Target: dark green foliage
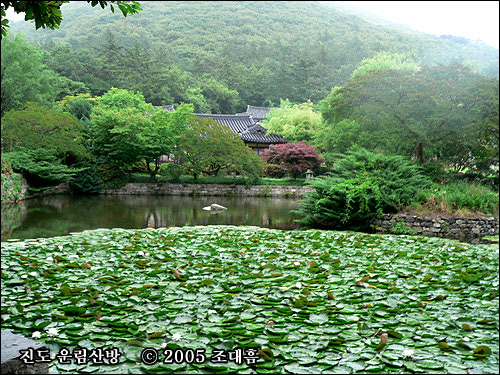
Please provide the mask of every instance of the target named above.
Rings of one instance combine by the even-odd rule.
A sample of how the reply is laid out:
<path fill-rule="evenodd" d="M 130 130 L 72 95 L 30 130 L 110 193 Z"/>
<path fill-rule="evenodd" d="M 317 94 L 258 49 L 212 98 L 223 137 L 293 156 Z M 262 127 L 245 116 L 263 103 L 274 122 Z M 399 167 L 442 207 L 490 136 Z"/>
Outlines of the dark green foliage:
<path fill-rule="evenodd" d="M 178 182 L 181 175 L 182 175 L 183 169 L 179 164 L 171 162 L 163 164 L 162 164 L 160 168 L 159 174 L 166 177 L 173 182 Z"/>
<path fill-rule="evenodd" d="M 80 167 L 86 168 L 75 175 L 70 182 L 70 185 L 73 191 L 73 192 L 81 194 L 96 194 L 102 189 L 101 180 L 97 168 L 93 165 L 89 164 L 85 164 Z"/>
<path fill-rule="evenodd" d="M 17 151 L 3 154 L 4 156 L 12 165 L 13 171 L 21 173 L 31 187 L 38 188 L 56 185 L 68 181 L 76 174 L 84 170 L 81 168 L 73 168 L 61 163 L 56 151 L 51 149 L 38 149 L 34 150 L 20 149 Z"/>
<path fill-rule="evenodd" d="M 49 68 L 43 62 L 45 52 L 38 48 L 27 43 L 22 34 L 19 34 L 15 37 L 8 37 L 3 39 L 1 45 L 1 112 L 2 116 L 8 111 L 21 108 L 25 102 L 30 101 L 37 102 L 43 105 L 50 104 L 59 97 L 77 92 L 83 92 L 87 91 L 84 85 L 80 82 L 74 82 L 64 76 L 59 75 Z"/>
<path fill-rule="evenodd" d="M 356 149 L 345 155 L 338 155 L 338 159 L 329 175 L 315 178 L 310 185 L 315 189 L 301 204 L 297 213 L 302 217 L 298 222 L 308 227 L 335 228 L 368 228 L 372 218 L 383 213 L 395 212 L 413 201 L 417 192 L 429 185 L 430 181 L 421 174 L 419 167 L 399 156 L 385 156 L 375 154 L 363 149 Z"/>
<path fill-rule="evenodd" d="M 434 182 L 439 183 L 444 183 L 446 180 L 446 171 L 444 166 L 442 163 L 433 161 L 426 161 L 420 165 L 422 173 L 429 178 Z"/>
<path fill-rule="evenodd" d="M 27 102 L 22 110 L 12 110 L 6 113 L 2 118 L 2 152 L 8 152 L 15 151 L 19 148 L 23 148 L 32 150 L 36 150 L 41 148 L 55 150 L 56 154 L 63 160 L 76 159 L 84 159 L 89 156 L 83 144 L 84 127 L 73 115 L 66 113 L 45 108 L 37 103 Z"/>
<path fill-rule="evenodd" d="M 461 174 L 449 174 L 446 179 L 450 182 L 459 182 L 464 181 L 466 182 L 480 184 L 489 188 L 497 192 L 499 191 L 499 179 L 498 170 L 496 173 L 492 171 L 492 175 L 486 175 L 483 173 L 479 173 L 469 172 Z"/>
<path fill-rule="evenodd" d="M 237 103 L 239 112 L 245 111 L 246 104 L 259 105 L 278 104 L 281 98 L 289 98 L 292 102 L 318 101 L 326 96 L 332 87 L 344 85 L 363 59 L 371 58 L 379 51 L 406 53 L 416 50 L 415 63 L 429 65 L 472 62 L 480 73 L 490 76 L 498 76 L 498 50 L 474 41 L 457 42 L 399 28 L 375 25 L 338 8 L 337 4 L 306 2 L 203 2 L 194 4 L 187 2 L 141 2 L 142 12 L 127 18 L 106 13 L 83 2 L 74 2 L 64 6 L 64 19 L 59 30 L 35 30 L 30 23 L 13 24 L 12 32 L 22 31 L 30 41 L 49 51 L 45 63 L 60 75 L 85 83 L 93 95 L 101 95 L 113 86 L 143 92 L 146 100 L 156 106 L 183 102 L 195 104 L 195 112 L 205 112 L 208 105 L 213 113 L 231 110 Z"/>

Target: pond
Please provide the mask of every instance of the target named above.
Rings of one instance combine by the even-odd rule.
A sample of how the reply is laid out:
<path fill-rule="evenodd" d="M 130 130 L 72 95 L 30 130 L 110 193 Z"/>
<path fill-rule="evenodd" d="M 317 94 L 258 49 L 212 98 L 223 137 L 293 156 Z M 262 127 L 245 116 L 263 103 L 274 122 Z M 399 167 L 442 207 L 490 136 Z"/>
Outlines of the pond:
<path fill-rule="evenodd" d="M 1 240 L 34 238 L 58 236 L 90 229 L 105 228 L 137 228 L 194 225 L 246 225 L 282 229 L 290 229 L 299 226 L 293 221 L 298 217 L 289 211 L 298 208 L 298 200 L 278 198 L 232 197 L 193 197 L 171 196 L 83 196 L 55 195 L 38 199 L 28 200 L 12 205 L 2 205 Z M 217 203 L 229 209 L 219 213 L 202 210 L 202 207 Z"/>

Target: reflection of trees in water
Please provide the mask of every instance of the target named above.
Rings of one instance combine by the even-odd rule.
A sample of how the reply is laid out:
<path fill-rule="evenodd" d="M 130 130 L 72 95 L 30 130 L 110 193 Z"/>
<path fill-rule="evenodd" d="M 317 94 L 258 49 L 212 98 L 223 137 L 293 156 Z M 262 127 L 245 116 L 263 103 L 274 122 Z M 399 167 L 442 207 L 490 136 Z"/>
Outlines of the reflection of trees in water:
<path fill-rule="evenodd" d="M 105 228 L 141 228 L 150 227 L 154 228 L 189 225 L 251 225 L 276 228 L 293 224 L 294 215 L 289 212 L 297 207 L 297 201 L 275 198 L 233 197 L 193 197 L 171 196 L 66 196 L 61 195 L 26 201 L 26 214 L 19 219 L 15 230 L 11 230 L 5 237 L 30 238 L 63 235 L 88 229 Z M 229 209 L 217 214 L 202 210 L 202 207 L 218 202 Z M 4 220 L 2 220 L 2 238 L 4 231 Z M 2 219 L 4 215 L 2 208 Z"/>
<path fill-rule="evenodd" d="M 27 210 L 26 205 L 22 200 L 21 202 L 9 204 L 5 204 L 1 206 L 1 239 L 2 241 L 6 240 L 11 237 L 12 233 L 16 228 L 20 227 L 25 219 L 27 214 Z"/>
<path fill-rule="evenodd" d="M 297 201 L 276 198 L 234 197 L 195 197 L 173 196 L 113 196 L 112 199 L 121 202 L 127 207 L 136 209 L 147 208 L 144 212 L 144 227 L 158 228 L 163 227 L 183 225 L 253 225 L 267 227 L 298 227 L 293 222 L 292 215 L 289 211 L 297 207 Z M 213 203 L 220 204 L 228 208 L 228 210 L 216 213 L 201 210 L 203 207 Z"/>

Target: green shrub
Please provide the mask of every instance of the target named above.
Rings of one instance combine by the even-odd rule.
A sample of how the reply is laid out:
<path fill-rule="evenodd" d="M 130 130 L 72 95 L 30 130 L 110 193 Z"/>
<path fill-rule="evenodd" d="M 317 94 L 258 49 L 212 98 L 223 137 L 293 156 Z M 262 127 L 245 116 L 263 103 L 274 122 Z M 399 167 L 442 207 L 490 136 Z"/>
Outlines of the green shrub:
<path fill-rule="evenodd" d="M 393 224 L 391 228 L 391 232 L 392 234 L 405 235 L 415 235 L 416 233 L 413 229 L 406 225 L 406 223 L 400 220 L 399 220 Z"/>
<path fill-rule="evenodd" d="M 57 151 L 52 149 L 43 149 L 29 150 L 20 148 L 18 151 L 7 153 L 3 155 L 12 165 L 13 171 L 21 173 L 31 187 L 36 188 L 56 185 L 68 181 L 76 174 L 84 170 L 80 168 L 74 168 L 63 165 L 57 155 Z"/>
<path fill-rule="evenodd" d="M 424 163 L 420 164 L 421 169 L 423 174 L 429 178 L 434 182 L 439 183 L 444 183 L 446 180 L 446 171 L 442 163 L 431 161 L 427 161 Z"/>
<path fill-rule="evenodd" d="M 338 155 L 338 159 L 329 175 L 316 178 L 309 184 L 316 190 L 307 195 L 305 200 L 301 202 L 296 213 L 302 217 L 298 222 L 307 227 L 364 229 L 369 227 L 370 223 L 375 216 L 384 213 L 396 212 L 403 207 L 413 202 L 418 191 L 431 184 L 429 179 L 421 174 L 420 168 L 402 157 L 377 155 L 363 149 L 358 148 L 345 155 Z"/>
<path fill-rule="evenodd" d="M 164 176 L 169 180 L 173 182 L 178 182 L 183 172 L 183 167 L 176 163 L 169 163 L 161 164 L 159 174 L 162 176 Z"/>
<path fill-rule="evenodd" d="M 102 186 L 100 178 L 99 173 L 96 167 L 92 165 L 87 164 L 81 166 L 85 168 L 85 169 L 75 175 L 70 182 L 70 185 L 73 191 L 74 192 L 80 194 L 97 194 L 102 188 Z"/>
<path fill-rule="evenodd" d="M 472 172 L 461 174 L 451 174 L 447 177 L 447 181 L 451 183 L 459 182 L 463 182 L 479 184 L 487 187 L 497 192 L 499 191 L 499 178 L 498 171 L 494 172 L 490 175 L 486 175 L 482 173 L 472 173 Z"/>

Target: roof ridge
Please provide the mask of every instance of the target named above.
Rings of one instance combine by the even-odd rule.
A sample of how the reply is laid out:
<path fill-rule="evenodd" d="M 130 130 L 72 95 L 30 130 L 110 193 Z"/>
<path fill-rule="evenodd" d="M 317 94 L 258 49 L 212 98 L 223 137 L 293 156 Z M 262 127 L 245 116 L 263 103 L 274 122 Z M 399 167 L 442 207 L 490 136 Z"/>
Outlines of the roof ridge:
<path fill-rule="evenodd" d="M 251 115 L 249 114 L 243 113 L 245 114 L 206 114 L 194 113 L 195 116 L 214 116 L 233 117 L 251 117 Z"/>

